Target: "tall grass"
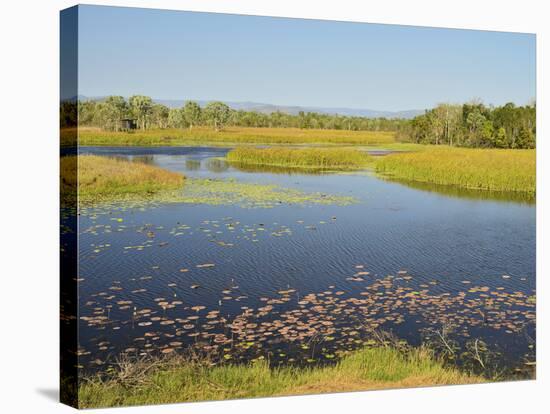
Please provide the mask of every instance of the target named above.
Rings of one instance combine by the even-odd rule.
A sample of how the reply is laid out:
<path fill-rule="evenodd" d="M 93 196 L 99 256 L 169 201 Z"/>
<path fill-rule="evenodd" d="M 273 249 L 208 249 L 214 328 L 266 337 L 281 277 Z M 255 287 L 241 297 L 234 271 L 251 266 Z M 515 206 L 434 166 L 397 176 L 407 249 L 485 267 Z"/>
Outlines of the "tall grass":
<path fill-rule="evenodd" d="M 227 155 L 227 161 L 247 165 L 259 165 L 285 167 L 324 169 L 354 169 L 364 167 L 371 158 L 367 153 L 354 149 L 322 148 L 294 148 L 282 147 L 262 148 L 240 147 L 230 151 Z"/>
<path fill-rule="evenodd" d="M 534 194 L 536 190 L 536 155 L 535 150 L 487 149 L 454 148 L 449 147 L 425 147 L 417 152 L 392 154 L 379 159 L 376 164 L 376 172 L 400 179 L 438 184 L 459 186 L 464 188 L 497 191 L 524 192 Z"/>
<path fill-rule="evenodd" d="M 163 191 L 181 188 L 184 182 L 184 176 L 154 166 L 113 158 L 89 155 L 79 155 L 75 163 L 75 156 L 69 156 L 61 158 L 61 176 L 62 194 L 73 194 L 78 192 L 78 196 L 81 201 L 93 201 L 129 195 L 149 195 Z"/>
<path fill-rule="evenodd" d="M 223 144 L 291 144 L 295 145 L 306 144 L 372 145 L 390 144 L 395 142 L 395 132 L 361 131 L 325 130 L 290 128 L 263 128 L 241 127 L 229 127 L 219 131 L 201 127 L 190 129 L 156 129 L 143 131 L 121 132 L 104 131 L 96 128 L 79 128 L 79 145 L 132 145 L 149 146 L 172 145 Z"/>
<path fill-rule="evenodd" d="M 159 404 L 190 401 L 212 400 L 351 391 L 406 387 L 483 382 L 482 378 L 463 373 L 454 368 L 445 367 L 426 348 L 417 348 L 405 353 L 392 348 L 379 347 L 362 349 L 342 358 L 337 364 L 329 366 L 318 366 L 307 368 L 288 367 L 270 368 L 266 361 L 258 361 L 243 365 L 223 364 L 215 367 L 201 361 L 191 361 L 180 358 L 170 359 L 153 367 L 150 362 L 139 362 L 135 365 L 126 366 L 121 375 L 105 380 L 99 377 L 89 378 L 81 383 L 79 390 L 79 408 L 85 408 L 148 404 Z"/>

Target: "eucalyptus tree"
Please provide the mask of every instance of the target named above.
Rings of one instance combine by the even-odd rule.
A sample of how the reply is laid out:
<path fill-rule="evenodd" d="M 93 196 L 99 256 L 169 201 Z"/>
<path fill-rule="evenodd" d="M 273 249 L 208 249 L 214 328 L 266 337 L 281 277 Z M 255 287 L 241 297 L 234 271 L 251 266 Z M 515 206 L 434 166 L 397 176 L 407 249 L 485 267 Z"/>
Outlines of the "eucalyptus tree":
<path fill-rule="evenodd" d="M 518 137 L 517 138 L 515 142 L 517 148 L 534 148 L 535 146 L 535 136 L 531 129 L 528 128 L 524 126 L 522 126 L 519 131 Z"/>
<path fill-rule="evenodd" d="M 187 101 L 182 110 L 183 117 L 190 129 L 192 129 L 194 125 L 199 125 L 201 121 L 202 110 L 199 104 L 193 101 Z"/>
<path fill-rule="evenodd" d="M 212 125 L 217 132 L 224 127 L 230 119 L 231 113 L 229 106 L 222 102 L 217 101 L 215 102 L 211 102 L 206 105 L 204 109 L 204 116 L 210 125 Z"/>
<path fill-rule="evenodd" d="M 168 126 L 172 128 L 184 128 L 186 125 L 186 123 L 183 112 L 183 109 L 179 108 L 172 108 L 169 110 L 168 119 Z"/>
<path fill-rule="evenodd" d="M 140 128 L 144 130 L 147 128 L 147 125 L 152 112 L 153 102 L 151 98 L 147 96 L 139 95 L 134 95 L 129 98 L 129 105 L 133 115 L 137 118 L 137 122 Z"/>
<path fill-rule="evenodd" d="M 506 148 L 507 146 L 507 142 L 506 131 L 504 127 L 501 127 L 497 129 L 496 134 L 494 134 L 492 142 L 492 146 L 496 148 Z"/>
<path fill-rule="evenodd" d="M 441 103 L 436 106 L 433 111 L 438 120 L 437 124 L 439 137 L 438 138 L 438 143 L 440 138 L 442 142 L 450 145 L 459 144 L 461 130 L 462 112 L 462 105 L 455 105 L 447 103 Z"/>
<path fill-rule="evenodd" d="M 164 105 L 158 104 L 153 104 L 151 114 L 152 121 L 157 127 L 163 129 L 168 127 L 169 108 Z"/>
<path fill-rule="evenodd" d="M 104 123 L 103 128 L 110 129 L 115 131 L 119 131 L 121 126 L 121 119 L 127 115 L 128 110 L 128 106 L 123 96 L 108 96 L 102 106 L 102 116 Z"/>
<path fill-rule="evenodd" d="M 84 101 L 78 101 L 78 121 L 79 125 L 96 125 L 97 123 L 95 118 L 97 110 L 97 104 L 95 101 L 88 100 Z"/>
<path fill-rule="evenodd" d="M 468 128 L 469 133 L 469 137 L 470 143 L 474 146 L 479 146 L 481 143 L 484 131 L 483 130 L 487 120 L 485 116 L 481 112 L 478 108 L 476 108 L 469 113 L 466 119 L 466 123 Z"/>

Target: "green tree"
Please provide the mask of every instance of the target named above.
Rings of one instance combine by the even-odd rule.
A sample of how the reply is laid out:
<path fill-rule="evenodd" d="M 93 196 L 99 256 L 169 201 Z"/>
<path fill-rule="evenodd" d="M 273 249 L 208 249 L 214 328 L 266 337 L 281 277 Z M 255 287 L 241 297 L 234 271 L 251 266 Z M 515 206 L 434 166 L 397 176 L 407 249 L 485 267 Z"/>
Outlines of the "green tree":
<path fill-rule="evenodd" d="M 103 105 L 103 119 L 105 123 L 102 128 L 118 131 L 121 125 L 120 123 L 121 119 L 127 115 L 128 108 L 127 104 L 125 100 L 122 96 L 109 96 L 105 101 Z"/>
<path fill-rule="evenodd" d="M 129 98 L 129 105 L 133 115 L 137 118 L 137 122 L 140 128 L 144 130 L 146 129 L 149 121 L 150 116 L 152 112 L 153 103 L 151 98 L 147 96 L 138 95 L 134 95 Z"/>
<path fill-rule="evenodd" d="M 515 147 L 518 148 L 534 148 L 535 146 L 535 139 L 534 135 L 530 129 L 526 127 L 522 126 L 519 131 L 518 136 L 515 142 Z"/>
<path fill-rule="evenodd" d="M 484 146 L 492 146 L 492 142 L 494 133 L 494 129 L 492 121 L 488 120 L 487 120 L 483 123 L 483 127 L 480 133 L 479 145 Z"/>
<path fill-rule="evenodd" d="M 181 128 L 185 127 L 185 120 L 183 112 L 183 109 L 177 108 L 172 108 L 169 110 L 168 119 L 168 126 L 172 128 Z"/>
<path fill-rule="evenodd" d="M 446 103 L 438 105 L 434 110 L 437 116 L 440 121 L 439 125 L 441 129 L 439 132 L 441 135 L 441 141 L 451 146 L 455 144 L 460 144 L 462 113 L 462 106 Z"/>
<path fill-rule="evenodd" d="M 466 119 L 466 123 L 468 127 L 469 133 L 469 141 L 472 146 L 479 146 L 481 143 L 483 135 L 483 128 L 487 119 L 485 117 L 477 107 L 468 114 Z"/>
<path fill-rule="evenodd" d="M 206 105 L 204 109 L 204 115 L 209 124 L 213 126 L 216 131 L 218 131 L 224 127 L 228 121 L 231 115 L 231 110 L 225 103 L 221 102 L 211 102 Z"/>
<path fill-rule="evenodd" d="M 497 148 L 506 148 L 507 144 L 506 131 L 504 127 L 500 127 L 494 135 L 493 140 L 493 146 Z"/>
<path fill-rule="evenodd" d="M 151 118 L 153 123 L 159 128 L 163 129 L 168 127 L 169 108 L 163 105 L 159 104 L 153 104 L 151 112 Z"/>
<path fill-rule="evenodd" d="M 191 101 L 187 101 L 183 108 L 183 116 L 186 122 L 191 130 L 195 125 L 199 125 L 201 121 L 202 110 L 198 103 Z"/>

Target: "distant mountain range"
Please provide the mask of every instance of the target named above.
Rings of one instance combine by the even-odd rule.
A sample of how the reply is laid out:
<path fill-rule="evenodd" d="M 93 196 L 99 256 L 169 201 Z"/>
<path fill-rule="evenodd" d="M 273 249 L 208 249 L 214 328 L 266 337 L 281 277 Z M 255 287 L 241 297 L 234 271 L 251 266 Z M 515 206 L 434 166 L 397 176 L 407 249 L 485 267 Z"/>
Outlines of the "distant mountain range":
<path fill-rule="evenodd" d="M 380 118 L 378 117 L 410 119 L 425 112 L 422 110 L 384 111 L 379 110 L 338 107 L 331 108 L 325 107 L 295 106 L 278 105 L 254 102 L 235 102 L 223 101 L 230 107 L 235 110 L 254 111 L 267 114 L 279 111 L 288 114 L 296 115 L 300 112 L 313 112 L 325 114 L 336 114 L 344 116 L 357 116 L 371 118 Z M 153 98 L 153 102 L 172 108 L 178 108 L 183 106 L 187 100 L 179 99 L 170 100 L 168 99 L 157 99 Z M 86 100 L 101 101 L 107 97 L 90 97 L 79 95 L 79 100 L 86 101 Z M 203 106 L 212 101 L 206 100 L 195 100 L 199 105 Z"/>

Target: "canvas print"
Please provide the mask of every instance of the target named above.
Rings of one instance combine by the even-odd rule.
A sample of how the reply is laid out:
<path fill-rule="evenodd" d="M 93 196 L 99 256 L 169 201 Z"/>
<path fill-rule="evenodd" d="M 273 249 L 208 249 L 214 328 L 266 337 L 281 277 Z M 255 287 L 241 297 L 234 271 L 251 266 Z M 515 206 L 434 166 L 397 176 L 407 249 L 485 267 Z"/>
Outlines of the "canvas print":
<path fill-rule="evenodd" d="M 86 408 L 417 387 L 534 379 L 536 368 L 536 282 L 535 278 L 536 142 L 535 34 L 529 34 L 85 5 L 61 11 L 60 191 L 61 201 L 61 400 L 75 407 Z"/>

